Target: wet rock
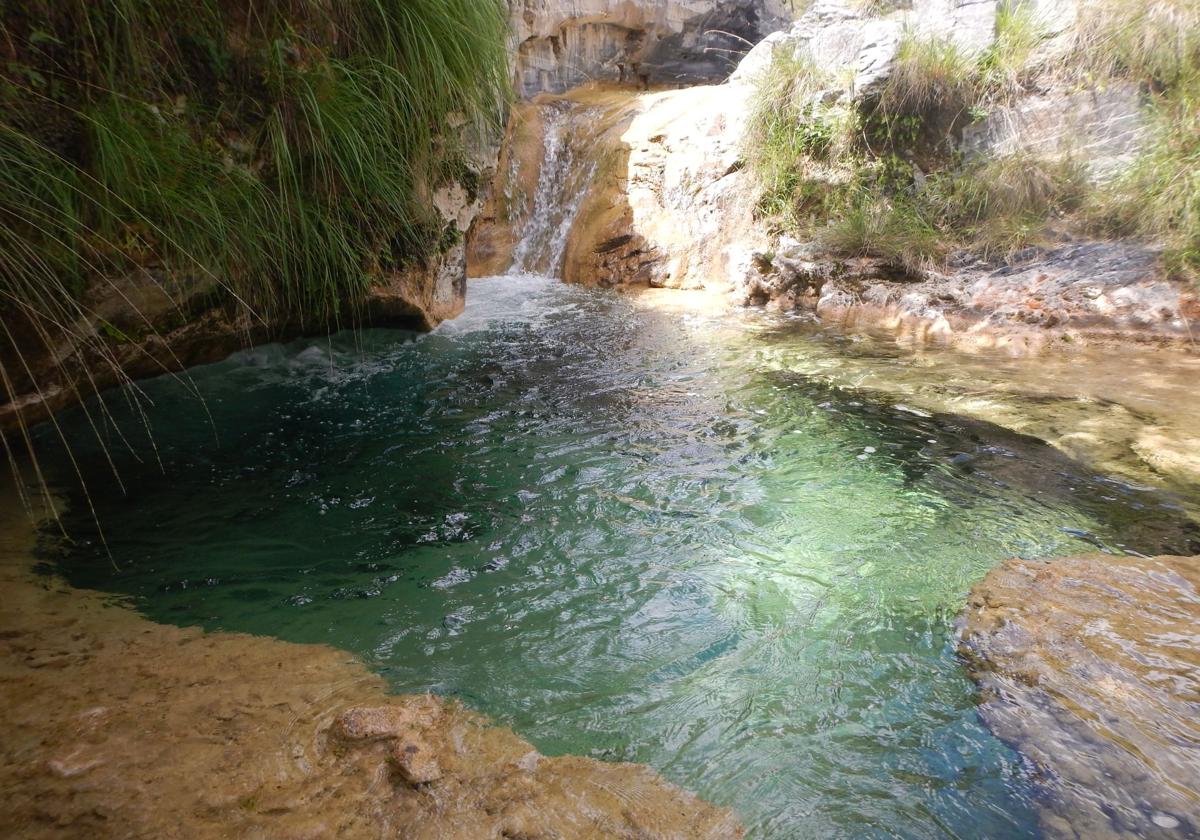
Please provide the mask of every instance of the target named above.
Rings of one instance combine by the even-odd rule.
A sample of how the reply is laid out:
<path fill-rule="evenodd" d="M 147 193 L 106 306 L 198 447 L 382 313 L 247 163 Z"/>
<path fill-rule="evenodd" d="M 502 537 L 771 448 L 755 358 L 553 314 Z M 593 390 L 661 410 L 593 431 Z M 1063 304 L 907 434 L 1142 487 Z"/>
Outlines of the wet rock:
<path fill-rule="evenodd" d="M 982 717 L 997 734 L 1017 747 L 1043 769 L 1043 825 L 1048 836 L 1070 838 L 1142 838 L 1193 837 L 1200 829 L 1200 614 L 1200 558 L 1091 555 L 1047 561 L 1007 560 L 974 589 L 961 621 L 962 646 L 971 674 L 983 689 Z"/>
<path fill-rule="evenodd" d="M 156 625 L 101 594 L 76 590 L 32 571 L 35 534 L 13 490 L 0 486 L 0 585 L 4 593 L 0 638 L 20 637 L 31 654 L 95 648 L 65 669 L 31 669 L 18 657 L 0 657 L 0 811 L 4 837 L 50 840 L 83 837 L 181 837 L 217 840 L 233 837 L 309 838 L 403 837 L 407 840 L 518 837 L 543 840 L 737 838 L 742 832 L 732 815 L 674 787 L 646 768 L 564 756 L 539 759 L 530 743 L 462 708 L 428 696 L 392 697 L 380 677 L 331 647 L 294 645 L 267 638 Z M 230 721 L 213 716 L 214 707 L 238 710 Z M 436 795 L 413 789 L 436 783 Z"/>
<path fill-rule="evenodd" d="M 420 737 L 413 735 L 407 735 L 396 740 L 389 749 L 389 759 L 402 778 L 410 785 L 426 784 L 442 777 L 442 770 L 430 746 Z"/>
<path fill-rule="evenodd" d="M 372 740 L 405 736 L 413 730 L 431 726 L 441 717 L 441 707 L 432 697 L 406 704 L 377 707 L 359 707 L 346 710 L 336 720 L 334 730 L 343 737 L 350 740 Z"/>

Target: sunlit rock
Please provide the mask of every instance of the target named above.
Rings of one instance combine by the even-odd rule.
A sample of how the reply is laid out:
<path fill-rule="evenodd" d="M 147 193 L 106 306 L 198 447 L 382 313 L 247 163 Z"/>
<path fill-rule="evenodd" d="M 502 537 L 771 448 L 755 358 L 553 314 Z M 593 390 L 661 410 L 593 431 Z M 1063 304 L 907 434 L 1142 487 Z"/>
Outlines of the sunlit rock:
<path fill-rule="evenodd" d="M 991 728 L 1041 766 L 1046 798 L 1042 804 L 1043 827 L 1054 838 L 1158 838 L 1194 836 L 1200 822 L 1200 664 L 1200 558 L 1092 555 L 1048 561 L 1010 560 L 991 572 L 974 590 L 962 618 L 962 644 L 972 674 L 983 690 L 983 716 Z"/>
<path fill-rule="evenodd" d="M 587 82 L 602 81 L 644 85 L 679 85 L 721 81 L 753 45 L 783 24 L 786 0 L 647 0 L 638 3 L 625 0 L 512 0 L 512 14 L 516 89 L 524 99 L 543 92 L 560 93 Z"/>

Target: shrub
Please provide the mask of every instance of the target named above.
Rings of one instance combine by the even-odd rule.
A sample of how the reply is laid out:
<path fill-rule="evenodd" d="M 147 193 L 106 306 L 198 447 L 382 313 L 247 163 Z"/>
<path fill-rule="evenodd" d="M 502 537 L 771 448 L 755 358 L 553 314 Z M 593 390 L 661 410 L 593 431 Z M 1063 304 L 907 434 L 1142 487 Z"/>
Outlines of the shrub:
<path fill-rule="evenodd" d="M 875 257 L 909 274 L 916 274 L 939 260 L 945 251 L 941 235 L 916 205 L 906 199 L 864 195 L 818 232 L 817 242 L 830 253 L 844 256 Z"/>
<path fill-rule="evenodd" d="M 1089 209 L 1091 219 L 1102 233 L 1143 236 L 1161 241 L 1166 247 L 1166 257 L 1170 270 L 1200 281 L 1200 78 L 1195 78 L 1161 98 L 1155 107 L 1152 139 L 1146 152 L 1126 174 L 1097 190 Z"/>

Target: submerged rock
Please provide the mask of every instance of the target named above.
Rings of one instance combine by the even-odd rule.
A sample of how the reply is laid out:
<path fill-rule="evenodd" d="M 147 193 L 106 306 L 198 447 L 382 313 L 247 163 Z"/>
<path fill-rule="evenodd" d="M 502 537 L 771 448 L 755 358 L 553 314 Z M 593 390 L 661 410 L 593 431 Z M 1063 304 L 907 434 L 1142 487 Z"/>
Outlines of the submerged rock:
<path fill-rule="evenodd" d="M 0 817 L 4 838 L 140 837 L 403 838 L 410 840 L 621 838 L 637 840 L 740 837 L 743 831 L 733 815 L 675 787 L 644 766 L 565 756 L 541 757 L 519 736 L 453 704 L 429 696 L 391 697 L 380 677 L 333 648 L 154 624 L 97 593 L 76 590 L 32 571 L 33 530 L 11 488 L 0 487 L 0 579 L 5 605 L 0 612 Z M 66 667 L 41 667 L 48 661 L 62 661 Z"/>
<path fill-rule="evenodd" d="M 438 701 L 431 697 L 415 698 L 406 704 L 380 707 L 357 707 L 344 711 L 335 722 L 335 727 L 342 736 L 350 740 L 368 740 L 399 737 L 413 730 L 431 726 L 440 717 L 442 710 Z"/>
<path fill-rule="evenodd" d="M 982 715 L 997 735 L 1013 744 L 1039 766 L 1046 797 L 1042 805 L 1043 824 L 1048 836 L 1066 838 L 1193 838 L 1200 830 L 1200 557 L 1123 557 L 1091 555 L 1048 561 L 1010 560 L 991 572 L 974 590 L 962 619 L 962 650 L 983 693 Z"/>

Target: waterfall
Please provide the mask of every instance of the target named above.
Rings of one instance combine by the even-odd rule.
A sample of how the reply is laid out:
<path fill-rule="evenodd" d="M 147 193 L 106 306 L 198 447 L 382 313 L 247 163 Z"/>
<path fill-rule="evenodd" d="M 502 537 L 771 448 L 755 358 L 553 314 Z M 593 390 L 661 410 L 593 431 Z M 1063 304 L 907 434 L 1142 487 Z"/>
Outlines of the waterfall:
<path fill-rule="evenodd" d="M 544 151 L 531 212 L 526 219 L 514 252 L 510 273 L 533 273 L 556 276 L 561 272 L 569 234 L 587 192 L 587 186 L 596 172 L 596 161 L 588 161 L 574 142 L 577 138 L 576 125 L 589 117 L 589 111 L 582 111 L 566 102 L 554 102 L 543 107 L 544 129 Z"/>

